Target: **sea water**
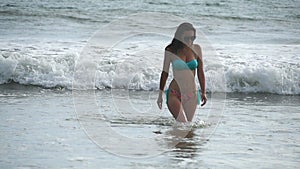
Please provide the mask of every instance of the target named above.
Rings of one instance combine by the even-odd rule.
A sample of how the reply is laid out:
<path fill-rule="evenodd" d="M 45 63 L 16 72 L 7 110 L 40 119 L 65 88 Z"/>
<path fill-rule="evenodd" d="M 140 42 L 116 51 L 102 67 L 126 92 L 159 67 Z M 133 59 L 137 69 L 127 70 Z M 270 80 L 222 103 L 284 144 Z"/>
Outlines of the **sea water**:
<path fill-rule="evenodd" d="M 296 168 L 299 164 L 299 112 L 300 76 L 299 1 L 165 1 L 161 2 L 143 1 L 45 1 L 41 2 L 4 0 L 0 6 L 0 35 L 1 133 L 1 153 L 0 164 L 1 168 L 100 168 L 168 168 Z M 197 37 L 195 42 L 202 46 L 209 101 L 205 108 L 198 107 L 192 124 L 179 126 L 180 130 L 193 132 L 184 132 L 183 137 L 171 144 L 165 144 L 174 139 L 171 132 L 179 134 L 177 125 L 169 113 L 166 104 L 161 112 L 155 105 L 163 57 L 164 47 L 169 44 L 180 21 L 189 21 L 197 28 Z M 136 143 L 137 148 L 146 151 L 138 151 L 132 146 L 119 145 L 118 139 L 144 140 Z M 111 129 L 118 137 L 104 133 L 102 129 Z M 171 73 L 167 83 L 173 78 Z M 146 146 L 141 143 L 151 143 Z"/>
<path fill-rule="evenodd" d="M 209 104 L 202 108 L 198 107 L 193 122 L 189 124 L 177 124 L 171 116 L 165 104 L 160 112 L 157 107 L 147 111 L 150 103 L 155 103 L 157 93 L 149 93 L 145 91 L 138 91 L 130 92 L 130 103 L 141 103 L 120 107 L 120 102 L 112 99 L 111 90 L 94 91 L 80 91 L 80 97 L 75 97 L 73 92 L 60 89 L 47 89 L 31 86 L 21 86 L 17 84 L 1 85 L 1 142 L 0 162 L 1 168 L 196 168 L 296 168 L 299 164 L 299 107 L 300 96 L 289 96 L 274 94 L 251 94 L 235 93 L 227 94 L 225 101 L 208 95 Z M 221 114 L 217 118 L 217 123 L 212 123 L 214 112 L 211 106 L 213 100 L 215 105 L 226 103 Z M 142 102 L 140 97 L 148 99 Z M 137 111 L 133 115 L 132 108 Z M 97 110 L 92 105 L 97 105 Z M 85 101 L 79 102 L 80 99 Z"/>

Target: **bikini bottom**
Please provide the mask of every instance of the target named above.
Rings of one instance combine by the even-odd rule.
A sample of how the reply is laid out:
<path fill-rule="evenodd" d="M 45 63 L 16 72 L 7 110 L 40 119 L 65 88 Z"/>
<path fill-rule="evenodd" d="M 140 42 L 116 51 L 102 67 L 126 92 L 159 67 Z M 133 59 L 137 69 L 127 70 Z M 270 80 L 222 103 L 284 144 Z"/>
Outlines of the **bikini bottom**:
<path fill-rule="evenodd" d="M 173 89 L 170 88 L 165 91 L 166 97 L 166 103 L 168 103 L 169 92 L 172 92 L 170 93 L 176 95 L 178 99 L 183 100 L 185 100 L 185 102 L 189 101 L 192 97 L 194 93 L 181 94 L 181 93 Z M 197 103 L 199 106 L 201 98 L 200 90 L 197 90 Z"/>

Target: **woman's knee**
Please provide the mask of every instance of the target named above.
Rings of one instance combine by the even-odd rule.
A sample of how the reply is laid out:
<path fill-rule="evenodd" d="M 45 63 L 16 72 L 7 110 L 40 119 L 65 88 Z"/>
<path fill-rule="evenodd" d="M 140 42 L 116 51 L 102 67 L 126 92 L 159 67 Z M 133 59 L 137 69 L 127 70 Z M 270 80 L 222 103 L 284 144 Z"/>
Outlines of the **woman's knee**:
<path fill-rule="evenodd" d="M 194 116 L 196 111 L 197 105 L 196 103 L 187 103 L 189 104 L 184 104 L 183 107 L 185 113 L 188 121 L 192 121 L 192 120 Z"/>
<path fill-rule="evenodd" d="M 196 109 L 194 109 L 187 111 L 185 110 L 186 117 L 188 121 L 192 121 L 196 111 Z"/>
<path fill-rule="evenodd" d="M 167 103 L 169 111 L 171 112 L 175 119 L 176 119 L 181 111 L 182 107 L 181 109 L 181 103 L 178 98 L 170 97 L 169 98 L 168 103 Z"/>

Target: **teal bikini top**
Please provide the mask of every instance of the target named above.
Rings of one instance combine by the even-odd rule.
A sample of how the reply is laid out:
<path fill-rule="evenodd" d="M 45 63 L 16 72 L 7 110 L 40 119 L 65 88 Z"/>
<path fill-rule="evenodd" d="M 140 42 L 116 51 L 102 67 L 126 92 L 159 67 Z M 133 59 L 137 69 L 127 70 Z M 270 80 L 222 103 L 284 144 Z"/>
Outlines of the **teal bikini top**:
<path fill-rule="evenodd" d="M 189 62 L 186 62 L 180 59 L 177 59 L 172 62 L 173 70 L 184 70 L 189 69 L 194 70 L 198 67 L 198 63 L 196 59 L 193 60 Z"/>

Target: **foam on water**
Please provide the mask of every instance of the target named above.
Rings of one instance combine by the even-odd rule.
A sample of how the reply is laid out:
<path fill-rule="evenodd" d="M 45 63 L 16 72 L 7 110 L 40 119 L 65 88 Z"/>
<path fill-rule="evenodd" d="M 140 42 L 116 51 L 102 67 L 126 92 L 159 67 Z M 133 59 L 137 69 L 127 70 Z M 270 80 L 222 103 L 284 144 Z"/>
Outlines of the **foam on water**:
<path fill-rule="evenodd" d="M 241 44 L 243 45 L 220 46 L 219 51 L 225 66 L 225 74 L 227 89 L 228 92 L 261 92 L 281 94 L 300 94 L 300 57 L 298 53 L 300 52 L 300 45 L 249 45 Z"/>
<path fill-rule="evenodd" d="M 8 83 L 12 81 L 22 84 L 27 85 L 36 85 L 41 86 L 47 88 L 51 88 L 60 86 L 62 87 L 71 88 L 72 84 L 72 78 L 76 57 L 79 56 L 75 53 L 68 53 L 68 50 L 54 47 L 47 49 L 46 46 L 40 46 L 31 45 L 23 47 L 19 47 L 18 50 L 14 50 L 14 48 L 7 48 L 1 50 L 0 64 L 0 84 Z"/>
<path fill-rule="evenodd" d="M 239 46 L 217 46 L 217 51 L 218 55 L 213 57 L 209 56 L 205 57 L 205 49 L 203 49 L 206 79 L 207 79 L 207 90 L 211 92 L 261 92 L 281 94 L 300 94 L 300 70 L 299 46 L 295 45 L 285 46 L 266 46 L 257 48 L 249 46 L 237 45 Z M 87 61 L 79 64 L 85 67 L 83 74 L 89 73 L 93 80 L 92 88 L 104 89 L 105 88 L 145 90 L 158 90 L 160 73 L 162 68 L 163 56 L 163 49 L 159 49 L 167 43 L 164 38 L 161 43 L 156 37 L 145 42 L 140 40 L 128 42 L 126 48 L 106 49 L 99 47 L 91 56 L 96 58 L 96 62 L 91 62 Z M 8 83 L 12 81 L 26 85 L 38 85 L 46 88 L 61 87 L 72 89 L 72 85 L 75 66 L 79 57 L 77 52 L 67 51 L 55 47 L 46 49 L 45 46 L 37 46 L 32 45 L 28 46 L 6 48 L 1 50 L 0 65 L 0 84 Z M 90 89 L 89 84 L 82 84 L 82 89 Z M 90 67 L 95 67 L 96 72 L 89 72 Z M 172 72 L 170 72 L 169 83 L 172 78 Z M 155 44 L 150 47 L 148 43 Z M 225 77 L 226 84 L 223 82 Z"/>

